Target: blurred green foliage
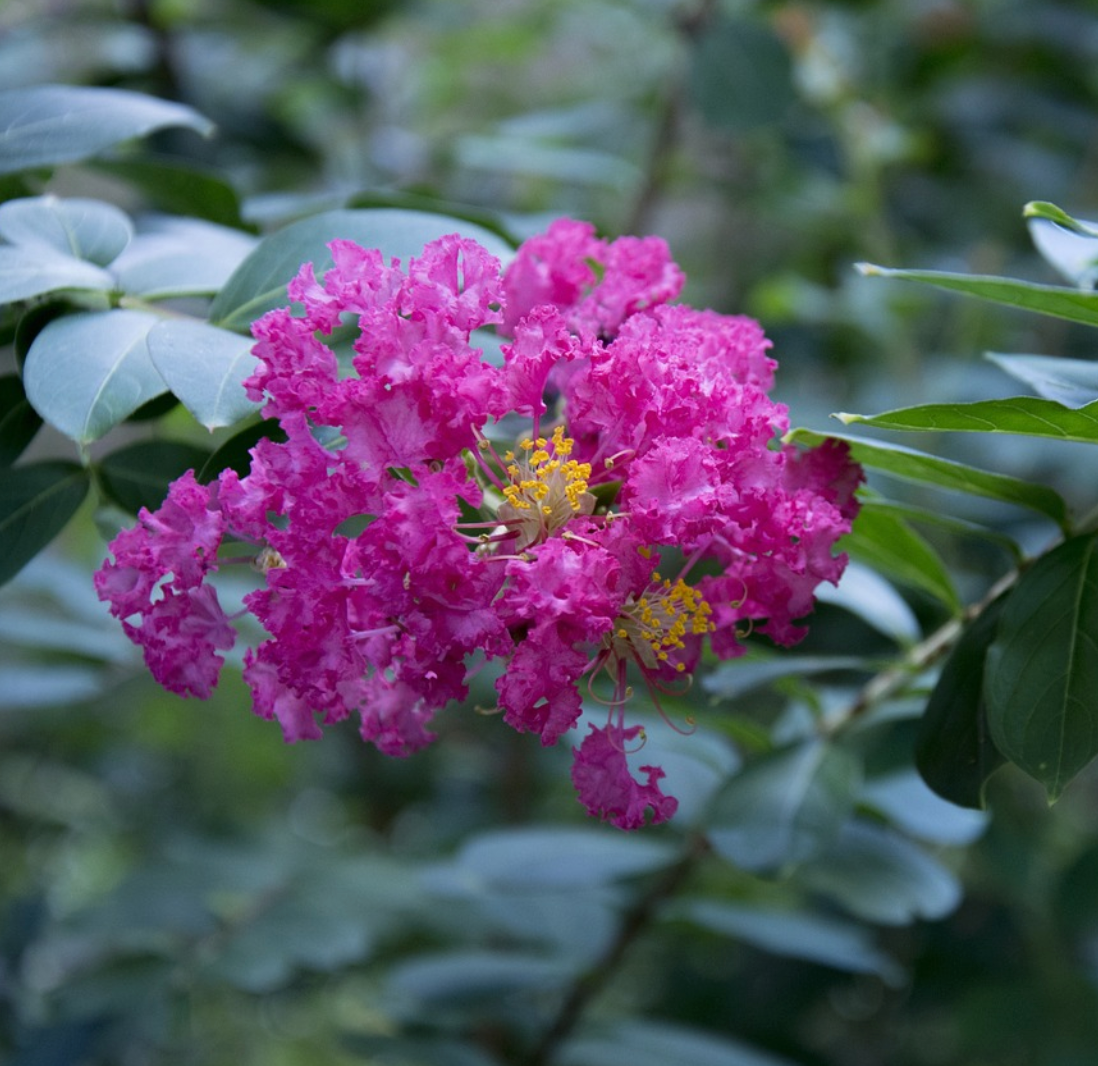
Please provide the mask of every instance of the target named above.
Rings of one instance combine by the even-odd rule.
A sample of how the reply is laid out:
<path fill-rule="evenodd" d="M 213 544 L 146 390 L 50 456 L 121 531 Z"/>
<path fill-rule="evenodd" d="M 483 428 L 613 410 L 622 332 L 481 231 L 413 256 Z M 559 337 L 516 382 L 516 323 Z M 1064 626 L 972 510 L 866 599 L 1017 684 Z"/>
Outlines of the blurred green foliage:
<path fill-rule="evenodd" d="M 410 762 L 389 761 L 348 733 L 294 749 L 249 713 L 240 678 L 228 677 L 212 702 L 188 705 L 158 691 L 91 591 L 90 571 L 103 554 L 87 503 L 54 551 L 27 567 L 0 595 L 0 1053 L 14 1066 L 193 1063 L 609 1066 L 683 1062 L 729 1066 L 1090 1066 L 1098 1046 L 1098 776 L 1086 771 L 1051 811 L 1039 789 L 1010 770 L 988 783 L 991 820 L 943 804 L 922 788 L 910 767 L 921 703 L 908 692 L 865 717 L 840 746 L 823 745 L 810 724 L 844 712 L 865 679 L 864 656 L 887 659 L 948 617 L 952 598 L 973 599 L 1013 561 L 963 528 L 926 530 L 951 570 L 867 589 L 857 603 L 821 605 L 802 659 L 773 660 L 761 646 L 745 671 L 714 670 L 692 706 L 704 729 L 658 753 L 672 774 L 676 756 L 687 816 L 677 826 L 627 837 L 585 824 L 568 787 L 565 751 L 542 750 L 475 713 L 449 716 L 438 744 Z M 135 90 L 191 106 L 217 124 L 212 138 L 181 127 L 55 173 L 0 177 L 0 200 L 49 192 L 106 198 L 132 214 L 165 211 L 261 234 L 318 211 L 358 205 L 439 210 L 521 238 L 560 213 L 592 219 L 607 233 L 659 232 L 689 274 L 689 301 L 759 315 L 776 344 L 782 394 L 798 423 L 826 430 L 826 413 L 1011 394 L 1009 379 L 979 357 L 986 350 L 1091 356 L 1082 327 L 859 276 L 857 261 L 1053 280 L 1021 225 L 1020 204 L 1038 197 L 1098 217 L 1093 128 L 1098 109 L 1098 18 L 1089 4 L 1004 0 L 417 0 L 199 0 L 10 0 L 0 10 L 0 90 L 56 82 Z M 965 440 L 967 459 L 1056 487 L 1072 502 L 1093 500 L 1091 465 L 1066 462 L 1031 439 Z M 59 308 L 48 302 L 20 322 L 0 311 L 0 338 L 11 369 Z M 1028 544 L 1049 530 L 994 500 L 972 513 Z M 209 450 L 209 438 L 173 412 L 164 418 L 176 448 Z M 116 458 L 119 503 L 140 503 L 149 487 Z M 61 438 L 42 431 L 30 447 L 35 460 L 71 457 Z M 157 443 L 156 421 L 132 427 L 134 445 Z M 901 505 L 930 506 L 917 489 Z M 706 809 L 707 844 L 694 832 Z"/>

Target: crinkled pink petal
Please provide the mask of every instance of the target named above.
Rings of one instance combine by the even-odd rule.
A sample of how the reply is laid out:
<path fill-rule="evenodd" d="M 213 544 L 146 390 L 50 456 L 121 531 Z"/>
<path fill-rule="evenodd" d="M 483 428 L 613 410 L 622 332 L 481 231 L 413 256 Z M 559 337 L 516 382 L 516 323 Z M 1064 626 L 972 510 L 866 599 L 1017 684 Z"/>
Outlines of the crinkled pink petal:
<path fill-rule="evenodd" d="M 639 772 L 648 776 L 643 784 L 632 776 L 624 750 L 641 732 L 640 726 L 625 728 L 611 726 L 601 730 L 592 724 L 589 733 L 574 753 L 572 779 L 580 799 L 590 814 L 625 830 L 637 829 L 645 824 L 646 812 L 651 811 L 651 823 L 656 824 L 670 819 L 678 808 L 677 798 L 662 794 L 658 782 L 666 775 L 660 767 L 642 766 Z"/>

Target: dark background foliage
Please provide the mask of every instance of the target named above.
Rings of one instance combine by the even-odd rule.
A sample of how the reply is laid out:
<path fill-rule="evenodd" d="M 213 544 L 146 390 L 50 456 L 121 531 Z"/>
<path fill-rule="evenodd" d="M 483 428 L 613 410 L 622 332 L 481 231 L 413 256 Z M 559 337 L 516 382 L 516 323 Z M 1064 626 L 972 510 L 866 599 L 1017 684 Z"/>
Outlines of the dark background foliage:
<path fill-rule="evenodd" d="M 89 576 L 122 516 L 86 503 L 81 519 L 0 594 L 0 1054 L 19 1066 L 160 1063 L 640 1066 L 684 1062 L 722 1066 L 1086 1066 L 1098 1060 L 1098 777 L 1085 773 L 1050 811 L 1039 788 L 1009 769 L 989 783 L 990 818 L 944 805 L 919 786 L 910 765 L 926 686 L 885 702 L 830 748 L 803 722 L 844 716 L 866 675 L 841 657 L 890 657 L 944 619 L 941 603 L 909 584 L 818 609 L 808 643 L 776 670 L 761 643 L 747 673 L 715 670 L 691 700 L 700 733 L 663 742 L 698 793 L 677 826 L 625 836 L 589 826 L 570 793 L 566 758 L 467 710 L 446 716 L 435 748 L 407 762 L 390 761 L 336 729 L 320 744 L 283 747 L 276 728 L 249 715 L 244 685 L 231 672 L 209 704 L 186 703 L 159 692 L 93 597 Z M 0 199 L 48 191 L 203 219 L 261 235 L 326 208 L 384 206 L 441 211 L 520 238 L 561 214 L 593 220 L 605 234 L 660 233 L 689 274 L 688 301 L 760 317 L 773 339 L 794 424 L 827 430 L 827 412 L 1011 394 L 1015 387 L 980 356 L 987 350 L 1091 356 L 1081 328 L 858 275 L 857 261 L 1053 280 L 1021 221 L 1021 204 L 1038 198 L 1096 217 L 1098 18 L 1091 5 L 1020 0 L 726 0 L 266 0 L 9 0 L 0 9 L 0 89 L 55 83 L 123 88 L 189 104 L 217 123 L 215 136 L 163 129 L 140 146 L 57 171 L 0 178 Z M 1093 461 L 1011 438 L 932 440 L 926 446 L 1055 485 L 1072 501 L 1093 501 Z M 1011 562 L 1001 551 L 963 537 L 938 538 L 962 597 L 976 599 Z M 47 302 L 31 318 L 0 312 L 4 357 L 11 365 L 53 312 Z M 208 438 L 177 411 L 119 432 L 208 446 Z M 1048 532 L 1011 511 L 960 504 L 1025 543 Z M 31 446 L 34 459 L 72 458 L 69 442 L 43 431 Z"/>

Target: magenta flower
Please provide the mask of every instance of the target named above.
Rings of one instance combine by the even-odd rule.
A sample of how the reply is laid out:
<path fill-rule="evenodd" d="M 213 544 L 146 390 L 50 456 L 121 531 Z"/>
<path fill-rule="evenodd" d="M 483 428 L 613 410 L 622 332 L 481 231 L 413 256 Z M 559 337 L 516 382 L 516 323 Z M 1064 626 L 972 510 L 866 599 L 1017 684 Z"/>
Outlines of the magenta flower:
<path fill-rule="evenodd" d="M 117 536 L 95 583 L 161 683 L 184 695 L 208 696 L 235 633 L 212 584 L 220 565 L 249 562 L 258 578 L 243 604 L 268 635 L 245 653 L 244 673 L 258 715 L 279 722 L 287 741 L 318 738 L 326 726 L 356 715 L 362 737 L 390 755 L 408 755 L 431 741 L 434 715 L 468 696 L 470 676 L 488 662 L 502 664 L 495 690 L 505 723 L 550 745 L 577 728 L 585 704 L 608 707 L 605 727 L 594 725 L 576 749 L 572 780 L 587 811 L 624 829 L 669 819 L 678 803 L 661 791 L 662 769 L 628 764 L 644 743 L 639 727 L 628 724 L 630 692 L 641 681 L 654 697 L 689 680 L 706 640 L 722 658 L 739 655 L 748 625 L 787 645 L 799 640 L 819 582 L 839 580 L 846 560 L 832 549 L 854 520 L 860 471 L 837 442 L 805 453 L 775 443 L 788 427 L 786 410 L 768 397 L 776 364 L 757 322 L 671 304 L 684 278 L 659 238 L 599 240 L 588 223 L 561 220 L 520 248 L 506 273 L 478 244 L 453 235 L 434 242 L 406 268 L 344 240 L 332 243 L 333 267 L 319 281 L 307 264 L 287 290 L 302 310 L 276 309 L 254 324 L 258 367 L 245 386 L 283 428 L 286 440 L 259 442 L 247 477 L 228 471 L 205 487 L 190 472 L 173 485 L 163 506 Z M 358 323 L 350 377 L 325 341 L 337 326 Z M 473 331 L 497 326 L 505 337 L 502 367 L 482 359 Z"/>

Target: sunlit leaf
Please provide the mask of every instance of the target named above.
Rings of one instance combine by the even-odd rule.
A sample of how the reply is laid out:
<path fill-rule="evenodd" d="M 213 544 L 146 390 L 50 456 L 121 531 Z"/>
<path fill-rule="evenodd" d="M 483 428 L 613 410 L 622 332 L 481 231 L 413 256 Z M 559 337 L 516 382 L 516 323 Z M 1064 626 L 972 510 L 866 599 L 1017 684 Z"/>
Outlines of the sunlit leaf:
<path fill-rule="evenodd" d="M 1098 441 L 1098 402 L 1074 409 L 1049 399 L 1025 396 L 968 403 L 928 404 L 894 410 L 871 416 L 845 413 L 836 416 L 846 424 L 859 423 L 885 429 L 911 431 L 1007 433 L 1093 443 Z"/>
<path fill-rule="evenodd" d="M 862 262 L 857 268 L 863 275 L 927 283 L 938 287 L 1021 309 L 1032 311 L 1089 325 L 1098 325 L 1098 294 L 1065 287 L 1036 284 L 1007 278 L 934 271 L 891 269 Z"/>
<path fill-rule="evenodd" d="M 769 752 L 751 763 L 722 789 L 714 802 L 707 833 L 715 852 L 739 867 L 756 872 L 780 871 L 804 861 L 831 845 L 849 813 L 861 784 L 861 768 L 857 759 L 845 749 L 815 737 L 798 745 Z"/>
<path fill-rule="evenodd" d="M 96 200 L 77 198 L 63 199 L 50 195 L 14 200 L 0 205 L 0 237 L 12 245 L 55 252 L 102 266 L 110 264 L 126 247 L 133 235 L 133 225 L 125 213 L 111 204 Z"/>
<path fill-rule="evenodd" d="M 423 212 L 394 209 L 330 211 L 301 220 L 263 240 L 239 267 L 216 298 L 210 312 L 210 323 L 225 329 L 246 332 L 252 322 L 268 310 L 288 303 L 286 288 L 304 263 L 311 262 L 318 277 L 331 267 L 331 257 L 326 245 L 335 238 L 352 240 L 367 248 L 379 248 L 386 259 L 397 256 L 406 268 L 409 258 L 420 256 L 426 243 L 441 236 L 456 232 L 476 240 L 498 257 L 505 259 L 511 255 L 511 247 L 494 233 L 467 221 Z"/>
<path fill-rule="evenodd" d="M 91 156 L 110 146 L 168 127 L 186 127 L 208 135 L 213 128 L 210 122 L 194 110 L 184 105 L 118 89 L 56 85 L 43 85 L 0 91 L 0 174 L 69 162 Z"/>
<path fill-rule="evenodd" d="M 850 560 L 837 587 L 823 582 L 817 589 L 815 595 L 818 602 L 836 605 L 850 612 L 876 630 L 901 645 L 917 642 L 922 636 L 919 620 L 910 606 L 889 581 L 868 566 L 857 560 Z"/>
<path fill-rule="evenodd" d="M 180 319 L 164 319 L 152 327 L 147 336 L 148 351 L 153 364 L 169 387 L 200 424 L 210 430 L 235 424 L 258 410 L 260 404 L 249 399 L 242 383 L 254 370 L 257 362 L 251 351 L 253 339 L 202 322 Z"/>
<path fill-rule="evenodd" d="M 149 400 L 166 391 L 166 384 L 150 358 L 146 341 L 149 330 L 159 319 L 152 314 L 130 310 L 114 310 L 106 312 L 87 312 L 54 319 L 37 335 L 28 353 L 24 379 L 29 401 L 46 421 L 78 443 L 87 443 L 100 437 Z"/>
<path fill-rule="evenodd" d="M 1043 784 L 1054 801 L 1072 779 L 1098 752 L 1098 573 L 1098 541 L 1094 535 L 1071 538 L 1040 558 L 1021 578 L 1005 602 L 995 638 L 986 657 L 985 686 L 991 738 L 1001 753 Z"/>
<path fill-rule="evenodd" d="M 988 777 L 1006 761 L 990 737 L 984 693 L 985 657 L 995 634 L 1004 600 L 1000 598 L 986 608 L 964 631 L 943 667 L 920 723 L 916 749 L 916 763 L 923 780 L 940 796 L 963 807 L 976 809 L 984 807 L 984 790 Z"/>
<path fill-rule="evenodd" d="M 48 461 L 0 470 L 0 585 L 8 581 L 64 528 L 82 504 L 90 484 L 88 472 L 74 462 Z"/>
<path fill-rule="evenodd" d="M 154 510 L 166 497 L 169 484 L 189 469 L 199 469 L 210 456 L 209 450 L 181 442 L 163 441 L 138 441 L 106 456 L 98 464 L 99 481 L 107 494 L 117 505 L 135 515 L 142 506 Z"/>
<path fill-rule="evenodd" d="M 906 481 L 953 490 L 1023 506 L 1044 514 L 1062 527 L 1067 524 L 1067 506 L 1059 494 L 1046 486 L 995 473 L 891 443 L 841 434 L 823 434 L 803 429 L 796 429 L 786 436 L 791 440 L 809 445 L 818 444 L 829 437 L 847 441 L 852 457 L 864 466 L 878 470 Z"/>

